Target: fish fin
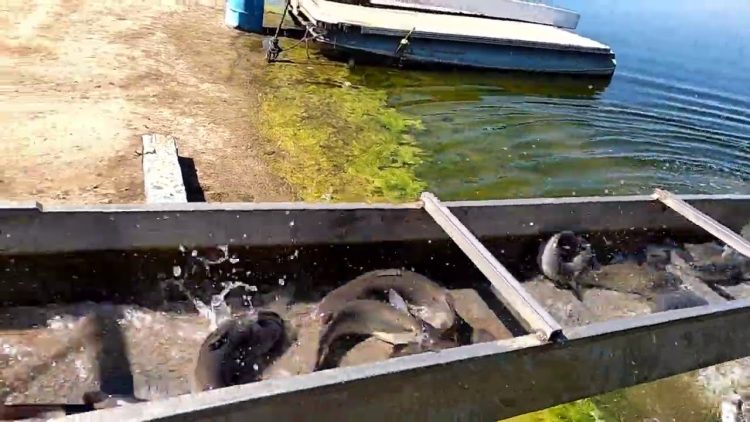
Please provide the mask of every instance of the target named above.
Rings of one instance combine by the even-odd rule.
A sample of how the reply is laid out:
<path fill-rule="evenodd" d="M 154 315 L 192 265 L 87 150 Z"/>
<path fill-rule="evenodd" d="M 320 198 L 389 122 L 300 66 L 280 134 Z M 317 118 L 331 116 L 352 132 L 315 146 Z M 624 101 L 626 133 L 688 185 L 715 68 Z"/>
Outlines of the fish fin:
<path fill-rule="evenodd" d="M 406 313 L 410 313 L 409 308 L 406 302 L 402 296 L 397 293 L 394 289 L 389 289 L 388 294 L 388 298 L 390 305 L 399 310 Z"/>
<path fill-rule="evenodd" d="M 370 334 L 374 337 L 380 340 L 393 345 L 413 343 L 417 341 L 417 337 L 414 332 L 402 333 L 394 333 L 374 331 Z"/>

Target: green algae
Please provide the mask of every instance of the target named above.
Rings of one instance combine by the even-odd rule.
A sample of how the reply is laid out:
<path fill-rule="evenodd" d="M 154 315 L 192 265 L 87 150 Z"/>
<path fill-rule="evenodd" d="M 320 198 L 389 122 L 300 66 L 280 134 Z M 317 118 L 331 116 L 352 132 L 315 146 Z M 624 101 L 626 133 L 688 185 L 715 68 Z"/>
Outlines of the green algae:
<path fill-rule="evenodd" d="M 540 411 L 519 416 L 505 420 L 505 422 L 602 422 L 616 420 L 605 416 L 591 399 L 584 399 L 578 401 L 556 406 Z"/>
<path fill-rule="evenodd" d="M 387 105 L 387 94 L 384 90 L 368 88 L 358 84 L 358 80 L 344 65 L 321 60 L 314 55 L 309 61 L 302 45 L 284 52 L 284 58 L 289 60 L 269 65 L 263 75 L 265 88 L 260 110 L 263 135 L 272 142 L 275 151 L 270 160 L 275 172 L 292 185 L 302 200 L 369 201 L 385 201 L 396 202 L 414 200 L 426 186 L 415 174 L 415 169 L 423 160 L 422 150 L 416 146 L 413 133 L 422 128 L 420 121 L 406 116 Z M 289 48 L 292 41 L 282 45 Z"/>
<path fill-rule="evenodd" d="M 686 422 L 707 422 L 719 420 L 718 409 L 718 403 L 711 403 L 702 390 L 696 383 L 696 373 L 692 372 L 667 378 L 657 381 L 623 389 L 599 396 L 593 399 L 599 409 L 609 415 L 616 415 L 616 420 L 626 422 L 641 422 L 645 420 L 673 421 Z"/>

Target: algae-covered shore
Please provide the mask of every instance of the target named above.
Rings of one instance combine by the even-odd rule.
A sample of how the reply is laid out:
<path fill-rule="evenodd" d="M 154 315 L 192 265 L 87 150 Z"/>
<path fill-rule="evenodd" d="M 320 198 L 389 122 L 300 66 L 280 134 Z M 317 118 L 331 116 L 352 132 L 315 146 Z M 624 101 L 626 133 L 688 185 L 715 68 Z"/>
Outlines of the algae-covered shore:
<path fill-rule="evenodd" d="M 276 149 L 269 158 L 272 168 L 292 186 L 300 199 L 310 201 L 384 201 L 395 202 L 415 200 L 426 185 L 415 176 L 415 168 L 423 161 L 423 153 L 415 144 L 413 133 L 421 129 L 420 121 L 409 117 L 386 105 L 386 91 L 362 87 L 344 64 L 325 61 L 312 54 L 308 60 L 304 45 L 287 42 L 282 45 L 288 49 L 283 57 L 288 61 L 272 64 L 264 74 L 264 83 L 260 112 L 261 132 Z"/>

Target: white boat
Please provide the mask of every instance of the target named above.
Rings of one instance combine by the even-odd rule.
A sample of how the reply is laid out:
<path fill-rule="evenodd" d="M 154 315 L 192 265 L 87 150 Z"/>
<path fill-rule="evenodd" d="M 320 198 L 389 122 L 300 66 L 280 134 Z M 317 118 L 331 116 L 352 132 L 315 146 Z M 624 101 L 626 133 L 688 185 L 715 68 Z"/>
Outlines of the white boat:
<path fill-rule="evenodd" d="M 414 0 L 353 0 L 341 1 L 319 0 L 291 0 L 292 17 L 308 28 L 325 51 L 378 63 L 435 65 L 500 70 L 609 76 L 613 73 L 616 65 L 614 53 L 609 46 L 582 36 L 562 26 L 575 26 L 578 20 L 548 6 L 505 0 L 510 5 L 519 5 L 517 9 L 494 6 L 480 8 L 481 0 L 467 1 L 457 15 L 429 9 L 443 9 L 457 0 L 426 0 L 432 4 L 427 6 Z M 507 13 L 516 19 L 498 19 Z M 533 23 L 529 20 L 539 22 L 557 22 L 553 24 Z"/>
<path fill-rule="evenodd" d="M 579 14 L 570 10 L 551 6 L 549 1 L 545 2 L 522 0 L 369 0 L 371 5 L 449 13 L 469 15 L 492 18 L 511 20 L 548 25 L 569 29 L 576 29 L 580 18 Z"/>

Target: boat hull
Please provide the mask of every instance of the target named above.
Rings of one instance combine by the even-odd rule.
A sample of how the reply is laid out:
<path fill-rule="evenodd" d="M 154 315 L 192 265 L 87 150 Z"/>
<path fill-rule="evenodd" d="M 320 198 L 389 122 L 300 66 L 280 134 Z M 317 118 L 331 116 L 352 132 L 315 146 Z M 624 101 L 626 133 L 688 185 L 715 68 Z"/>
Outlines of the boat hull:
<path fill-rule="evenodd" d="M 395 65 L 413 64 L 427 66 L 433 65 L 450 67 L 562 74 L 573 74 L 599 76 L 611 76 L 616 68 L 615 54 L 598 53 L 496 44 L 488 44 L 424 38 L 411 39 L 407 48 L 396 52 L 402 37 L 394 36 L 335 31 L 330 31 L 318 39 L 324 49 L 331 53 L 359 58 L 370 61 Z"/>

